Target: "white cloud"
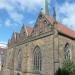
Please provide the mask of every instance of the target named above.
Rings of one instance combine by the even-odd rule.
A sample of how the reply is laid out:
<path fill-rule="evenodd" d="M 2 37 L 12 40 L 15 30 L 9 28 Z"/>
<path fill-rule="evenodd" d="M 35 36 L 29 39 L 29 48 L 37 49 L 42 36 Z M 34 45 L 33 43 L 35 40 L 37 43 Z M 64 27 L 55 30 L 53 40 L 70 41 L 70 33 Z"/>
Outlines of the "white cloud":
<path fill-rule="evenodd" d="M 33 1 L 27 0 L 0 0 L 0 9 L 2 9 L 6 10 L 10 18 L 14 21 L 20 24 L 21 24 L 21 23 L 24 18 L 23 14 L 18 12 L 17 10 L 24 11 L 24 12 L 27 11 L 35 10 L 37 5 L 40 5 L 42 1 L 43 0 L 31 0 Z M 8 20 L 7 19 L 5 23 L 8 27 L 10 25 L 10 21 Z"/>
<path fill-rule="evenodd" d="M 35 20 L 31 20 L 29 23 L 30 25 L 34 24 Z"/>
<path fill-rule="evenodd" d="M 14 20 L 14 21 L 19 23 L 19 25 L 22 21 L 24 17 L 22 16 L 24 15 L 17 13 L 19 12 L 14 11 L 13 12 L 9 12 L 9 15 L 12 17 L 10 18 Z"/>
<path fill-rule="evenodd" d="M 68 26 L 68 27 L 73 29 L 74 31 L 75 29 L 75 25 L 74 27 L 75 23 L 75 3 L 70 3 L 66 2 L 61 6 L 60 7 L 58 11 L 59 15 L 61 13 L 66 16 L 62 18 L 62 23 Z M 59 18 L 61 18 L 60 16 Z"/>
<path fill-rule="evenodd" d="M 19 8 L 24 10 L 25 9 L 29 10 L 33 10 L 37 7 L 35 6 L 41 5 L 43 0 L 30 0 L 32 1 L 28 0 L 0 0 L 0 9 L 4 9 L 3 8 L 7 10 L 7 11 L 15 9 L 16 7 L 21 7 Z M 15 11 L 16 11 L 17 10 L 15 10 Z"/>
<path fill-rule="evenodd" d="M 0 0 L 0 9 L 1 9 L 5 8 L 3 9 L 9 10 L 13 9 L 17 6 L 20 6 L 20 10 L 22 8 L 26 8 L 31 10 L 35 8 L 36 6 L 41 4 L 42 0 L 31 0 L 33 1 L 27 0 Z"/>
<path fill-rule="evenodd" d="M 8 45 L 4 42 L 0 42 L 0 47 L 2 48 L 6 48 L 7 46 Z"/>
<path fill-rule="evenodd" d="M 20 23 L 21 22 L 23 18 L 22 14 L 21 14 L 16 11 L 15 7 L 12 3 L 11 4 L 9 0 L 5 1 L 7 0 L 0 0 L 0 9 L 2 9 L 6 10 L 10 18 L 14 21 Z M 9 26 L 10 22 L 9 20 L 6 20 L 5 24 L 8 26 Z M 16 0 L 15 0 L 15 4 L 16 2 Z M 10 0 L 12 1 L 14 0 Z"/>
<path fill-rule="evenodd" d="M 0 9 L 4 9 L 8 11 L 11 10 L 15 9 L 13 8 L 15 7 L 11 5 L 8 1 L 9 0 L 0 0 Z"/>
<path fill-rule="evenodd" d="M 8 18 L 5 22 L 5 24 L 7 27 L 11 26 L 11 22 Z"/>
<path fill-rule="evenodd" d="M 30 10 L 36 9 L 35 8 L 36 6 L 41 4 L 42 0 L 35 0 L 29 1 L 31 0 L 16 0 L 16 2 L 20 4 L 22 8 L 26 8 Z"/>

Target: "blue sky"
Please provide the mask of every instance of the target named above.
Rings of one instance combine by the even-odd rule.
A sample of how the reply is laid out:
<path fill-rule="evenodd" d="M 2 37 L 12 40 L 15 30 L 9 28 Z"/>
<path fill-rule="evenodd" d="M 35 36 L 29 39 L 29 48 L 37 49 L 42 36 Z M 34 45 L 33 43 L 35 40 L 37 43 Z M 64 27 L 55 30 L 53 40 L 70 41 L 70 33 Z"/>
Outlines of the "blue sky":
<path fill-rule="evenodd" d="M 0 43 L 7 43 L 8 40 L 11 36 L 14 31 L 17 32 L 19 32 L 23 24 L 33 27 L 37 17 L 39 13 L 41 8 L 42 0 L 0 0 Z M 61 22 L 62 23 L 66 26 L 70 28 L 75 31 L 75 0 L 55 0 L 57 1 L 56 3 L 56 7 L 57 21 Z M 53 12 L 52 8 L 55 4 L 54 0 L 48 0 L 49 13 L 51 13 L 48 15 L 52 16 Z"/>

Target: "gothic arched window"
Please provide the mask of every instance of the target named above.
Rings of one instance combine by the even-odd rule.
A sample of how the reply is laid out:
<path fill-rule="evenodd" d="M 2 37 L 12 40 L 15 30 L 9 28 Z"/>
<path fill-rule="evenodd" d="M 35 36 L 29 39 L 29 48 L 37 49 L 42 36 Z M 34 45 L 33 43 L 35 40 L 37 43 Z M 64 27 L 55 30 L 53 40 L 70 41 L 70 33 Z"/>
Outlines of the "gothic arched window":
<path fill-rule="evenodd" d="M 33 52 L 33 67 L 34 71 L 41 71 L 42 67 L 42 57 L 40 48 L 37 46 L 36 46 Z"/>
<path fill-rule="evenodd" d="M 65 60 L 68 60 L 66 59 L 71 60 L 72 57 L 71 52 L 71 48 L 69 44 L 67 43 L 64 48 L 64 56 Z"/>
<path fill-rule="evenodd" d="M 19 70 L 21 70 L 22 60 L 22 51 L 23 50 L 19 49 L 18 54 L 18 59 L 17 70 L 21 71 Z"/>

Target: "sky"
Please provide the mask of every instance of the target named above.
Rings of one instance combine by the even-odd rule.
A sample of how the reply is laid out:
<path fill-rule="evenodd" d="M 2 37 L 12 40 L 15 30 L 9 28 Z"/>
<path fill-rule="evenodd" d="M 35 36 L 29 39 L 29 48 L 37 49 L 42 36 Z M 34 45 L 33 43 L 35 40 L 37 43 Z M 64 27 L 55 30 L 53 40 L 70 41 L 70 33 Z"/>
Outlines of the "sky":
<path fill-rule="evenodd" d="M 10 39 L 11 37 L 13 32 L 20 32 L 22 25 L 25 24 L 23 25 L 34 27 L 35 23 L 40 11 L 42 3 L 42 0 L 0 0 L 0 43 L 2 44 L 4 44 L 2 43 L 7 44 L 9 38 Z M 60 22 L 72 30 L 74 30 L 75 32 L 75 0 L 48 0 L 49 16 L 52 16 L 53 14 L 53 7 L 55 4 L 56 10 L 56 18 L 58 22 Z"/>

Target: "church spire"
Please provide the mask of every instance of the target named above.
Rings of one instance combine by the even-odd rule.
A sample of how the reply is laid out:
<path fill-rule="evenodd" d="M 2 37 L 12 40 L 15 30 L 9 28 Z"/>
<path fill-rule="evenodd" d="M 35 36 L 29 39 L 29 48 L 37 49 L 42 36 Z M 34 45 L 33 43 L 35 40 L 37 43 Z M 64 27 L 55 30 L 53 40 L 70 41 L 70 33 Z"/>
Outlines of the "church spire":
<path fill-rule="evenodd" d="M 53 16 L 56 21 L 56 10 L 54 5 L 53 10 Z"/>
<path fill-rule="evenodd" d="M 49 14 L 48 9 L 48 1 L 46 0 L 42 0 L 41 12 L 44 14 L 48 15 Z"/>
<path fill-rule="evenodd" d="M 54 0 L 54 4 L 55 3 L 53 7 L 53 16 L 56 22 L 56 0 Z"/>

